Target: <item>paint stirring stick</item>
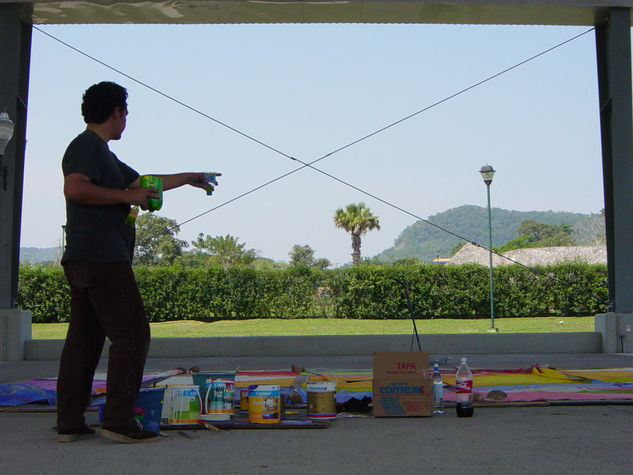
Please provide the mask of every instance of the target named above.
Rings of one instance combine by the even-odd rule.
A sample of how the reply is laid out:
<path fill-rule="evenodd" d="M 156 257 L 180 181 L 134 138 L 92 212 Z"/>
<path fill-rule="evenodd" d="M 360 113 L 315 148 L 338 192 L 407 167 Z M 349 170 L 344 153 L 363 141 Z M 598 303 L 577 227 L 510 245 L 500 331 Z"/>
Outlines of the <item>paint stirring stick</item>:
<path fill-rule="evenodd" d="M 221 430 L 215 426 L 207 422 L 203 423 L 204 427 L 210 430 L 217 432 L 221 432 Z"/>

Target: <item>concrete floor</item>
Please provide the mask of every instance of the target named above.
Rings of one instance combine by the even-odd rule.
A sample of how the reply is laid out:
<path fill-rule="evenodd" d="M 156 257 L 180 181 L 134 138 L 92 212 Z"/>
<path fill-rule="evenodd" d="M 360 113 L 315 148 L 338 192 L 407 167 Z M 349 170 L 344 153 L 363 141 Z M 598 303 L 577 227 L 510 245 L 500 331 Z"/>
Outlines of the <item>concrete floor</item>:
<path fill-rule="evenodd" d="M 333 474 L 431 473 L 520 474 L 529 472 L 543 474 L 621 474 L 630 473 L 633 465 L 633 405 L 572 405 L 498 408 L 477 408 L 473 419 L 457 418 L 454 409 L 448 409 L 445 415 L 426 418 L 387 418 L 359 417 L 336 419 L 327 429 L 283 430 L 169 431 L 157 443 L 137 445 L 117 444 L 102 438 L 65 444 L 56 442 L 55 413 L 0 412 L 0 465 L 2 473 L 12 474 L 49 473 L 122 473 L 178 474 L 183 473 L 270 474 Z M 239 364 L 241 369 L 289 369 L 293 363 L 309 368 L 372 368 L 371 355 L 350 357 L 320 357 L 164 358 L 148 360 L 147 369 L 165 369 L 197 365 L 204 369 L 233 369 Z M 467 355 L 472 368 L 513 368 L 548 364 L 562 368 L 633 367 L 633 354 L 523 354 L 487 355 Z M 16 381 L 39 377 L 55 377 L 58 361 L 0 362 L 0 382 Z M 430 355 L 432 359 L 442 356 L 451 357 L 447 366 L 458 364 L 460 355 Z M 88 422 L 97 422 L 97 413 L 87 413 Z"/>

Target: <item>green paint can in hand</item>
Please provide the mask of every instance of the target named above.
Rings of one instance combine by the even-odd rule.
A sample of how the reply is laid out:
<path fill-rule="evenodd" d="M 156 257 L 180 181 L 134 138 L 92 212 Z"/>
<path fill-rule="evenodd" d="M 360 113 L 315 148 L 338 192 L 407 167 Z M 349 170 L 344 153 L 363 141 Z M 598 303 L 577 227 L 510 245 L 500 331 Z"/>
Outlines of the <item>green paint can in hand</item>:
<path fill-rule="evenodd" d="M 148 210 L 151 212 L 161 209 L 163 201 L 163 197 L 162 178 L 154 176 L 149 175 L 145 175 L 140 177 L 140 187 L 142 188 L 151 189 L 157 192 L 159 196 L 156 198 L 148 198 L 147 201 Z"/>
<path fill-rule="evenodd" d="M 132 206 L 130 210 L 128 215 L 125 220 L 125 224 L 131 227 L 133 227 L 135 224 L 136 219 L 138 215 L 139 210 L 139 206 Z"/>

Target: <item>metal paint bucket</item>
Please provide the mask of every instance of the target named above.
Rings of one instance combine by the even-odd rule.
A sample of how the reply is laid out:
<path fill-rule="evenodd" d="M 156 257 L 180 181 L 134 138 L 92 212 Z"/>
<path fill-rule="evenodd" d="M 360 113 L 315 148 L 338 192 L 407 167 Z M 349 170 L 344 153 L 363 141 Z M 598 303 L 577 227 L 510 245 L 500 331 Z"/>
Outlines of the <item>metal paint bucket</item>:
<path fill-rule="evenodd" d="M 280 385 L 249 385 L 248 400 L 249 422 L 253 423 L 266 424 L 280 423 Z"/>
<path fill-rule="evenodd" d="M 306 378 L 307 406 L 307 418 L 317 420 L 327 420 L 336 418 L 336 375 L 329 370 L 327 371 L 331 373 L 334 380 L 328 379 L 328 376 L 317 373 L 310 375 Z M 310 377 L 316 374 L 323 380 L 310 382 Z"/>

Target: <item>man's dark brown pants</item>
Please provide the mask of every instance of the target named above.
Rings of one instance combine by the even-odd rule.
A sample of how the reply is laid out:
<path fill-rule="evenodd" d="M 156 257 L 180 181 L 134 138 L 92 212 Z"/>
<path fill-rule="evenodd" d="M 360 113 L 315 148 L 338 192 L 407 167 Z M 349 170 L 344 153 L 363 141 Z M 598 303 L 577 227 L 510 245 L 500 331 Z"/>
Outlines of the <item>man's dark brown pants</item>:
<path fill-rule="evenodd" d="M 89 404 L 94 374 L 107 336 L 111 343 L 109 350 L 106 389 L 107 396 L 103 416 L 103 425 L 110 428 L 134 427 L 134 405 L 139 392 L 150 340 L 150 328 L 130 263 L 104 263 L 80 261 L 71 261 L 64 264 L 65 273 L 71 288 L 71 320 L 61 358 L 57 386 L 57 420 L 58 430 L 72 430 L 81 428 L 85 424 L 84 413 Z"/>

